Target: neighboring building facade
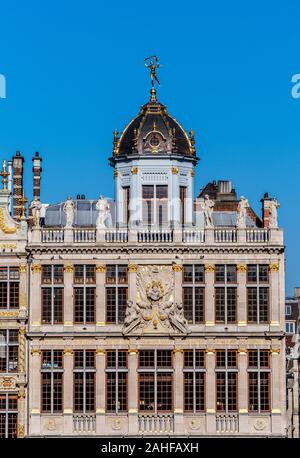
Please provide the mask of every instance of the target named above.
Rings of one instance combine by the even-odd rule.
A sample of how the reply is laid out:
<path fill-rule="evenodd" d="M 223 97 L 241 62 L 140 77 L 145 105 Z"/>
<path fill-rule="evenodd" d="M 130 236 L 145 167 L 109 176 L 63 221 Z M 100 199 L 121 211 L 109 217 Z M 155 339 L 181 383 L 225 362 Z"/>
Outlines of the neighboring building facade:
<path fill-rule="evenodd" d="M 277 225 L 277 201 L 265 195 L 262 201 L 263 218 L 259 218 L 242 196 L 239 200 L 229 181 L 210 183 L 194 200 L 194 175 L 197 161 L 193 131 L 188 134 L 156 99 L 156 90 L 152 87 L 150 100 L 119 136 L 115 131 L 113 155 L 110 159 L 115 179 L 115 201 L 79 199 L 46 206 L 40 204 L 40 157 L 34 156 L 35 201 L 30 206 L 28 240 L 17 252 L 1 253 L 1 269 L 16 265 L 28 291 L 29 303 L 27 338 L 28 371 L 26 380 L 20 364 L 15 377 L 27 384 L 26 399 L 21 398 L 27 413 L 24 434 L 28 436 L 138 436 L 142 435 L 159 436 L 286 436 L 286 427 L 284 263 L 283 232 Z M 5 322 L 1 315 L 1 329 L 24 329 L 27 313 L 24 306 L 24 318 L 17 323 L 17 316 Z M 11 226 L 25 228 L 26 220 L 14 212 Z M 5 221 L 9 220 L 9 190 L 6 194 Z M 7 243 L 8 233 L 2 236 Z M 24 233 L 20 230 L 20 241 Z"/>

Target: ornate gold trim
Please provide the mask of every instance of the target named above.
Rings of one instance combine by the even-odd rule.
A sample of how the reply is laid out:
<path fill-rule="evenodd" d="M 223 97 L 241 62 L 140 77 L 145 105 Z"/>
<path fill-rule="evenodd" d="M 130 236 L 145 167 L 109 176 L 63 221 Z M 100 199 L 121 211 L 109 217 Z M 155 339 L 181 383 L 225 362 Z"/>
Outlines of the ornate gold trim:
<path fill-rule="evenodd" d="M 173 353 L 176 354 L 183 354 L 184 352 L 184 350 L 180 348 L 175 348 L 174 350 L 173 348 Z"/>
<path fill-rule="evenodd" d="M 179 264 L 175 264 L 175 262 L 172 266 L 172 270 L 175 272 L 182 272 L 183 268 L 183 266 Z"/>
<path fill-rule="evenodd" d="M 137 268 L 138 268 L 137 264 L 129 264 L 128 267 L 128 272 L 133 273 L 137 272 Z"/>
<path fill-rule="evenodd" d="M 64 414 L 72 414 L 73 412 L 72 408 L 65 408 L 63 411 Z"/>
<path fill-rule="evenodd" d="M 105 409 L 101 408 L 97 408 L 96 410 L 96 414 L 105 414 Z"/>
<path fill-rule="evenodd" d="M 31 410 L 31 414 L 40 414 L 40 410 L 36 408 L 32 408 Z"/>
<path fill-rule="evenodd" d="M 179 408 L 175 408 L 174 411 L 175 414 L 182 414 L 183 413 L 183 409 Z"/>
<path fill-rule="evenodd" d="M 67 348 L 63 350 L 64 355 L 67 356 L 73 356 L 74 352 L 74 350 L 69 348 Z"/>
<path fill-rule="evenodd" d="M 215 322 L 214 321 L 210 321 L 208 320 L 206 321 L 205 322 L 205 326 L 215 326 Z"/>
<path fill-rule="evenodd" d="M 237 265 L 237 272 L 240 273 L 245 273 L 247 270 L 247 266 L 245 265 Z"/>
<path fill-rule="evenodd" d="M 63 269 L 65 273 L 73 273 L 74 271 L 74 266 L 71 264 L 66 264 Z"/>
<path fill-rule="evenodd" d="M 216 412 L 214 408 L 207 408 L 206 411 L 208 413 L 215 413 Z"/>
<path fill-rule="evenodd" d="M 239 348 L 238 351 L 239 354 L 247 354 L 248 350 L 244 348 Z"/>
<path fill-rule="evenodd" d="M 106 270 L 106 266 L 104 264 L 100 264 L 96 266 L 96 272 L 99 273 L 104 273 Z"/>
<path fill-rule="evenodd" d="M 35 273 L 40 273 L 41 271 L 41 265 L 39 264 L 33 264 L 31 267 L 32 272 Z"/>
<path fill-rule="evenodd" d="M 207 354 L 214 354 L 216 351 L 216 349 L 207 349 L 205 350 Z"/>
<path fill-rule="evenodd" d="M 104 349 L 96 349 L 96 355 L 101 356 L 105 356 L 106 354 L 106 350 Z"/>
<path fill-rule="evenodd" d="M 41 326 L 41 323 L 38 321 L 33 321 L 32 324 L 33 327 Z"/>
<path fill-rule="evenodd" d="M 271 354 L 275 356 L 275 355 L 279 355 L 280 353 L 280 349 L 278 348 L 272 348 L 271 350 Z"/>
<path fill-rule="evenodd" d="M 279 271 L 279 264 L 277 264 L 273 263 L 275 264 L 270 264 L 269 267 L 269 271 L 271 272 L 275 272 Z"/>
<path fill-rule="evenodd" d="M 7 243 L 8 244 L 4 243 L 2 244 L 0 244 L 0 248 L 5 249 L 13 249 L 17 248 L 17 244 L 15 243 L 9 243 L 11 244 Z"/>
<path fill-rule="evenodd" d="M 119 176 L 119 172 L 116 168 L 114 171 L 114 177 L 118 177 Z"/>
<path fill-rule="evenodd" d="M 240 413 L 244 414 L 245 412 L 245 414 L 248 413 L 248 409 L 244 408 L 240 408 L 242 409 L 239 409 L 239 413 Z"/>
<path fill-rule="evenodd" d="M 238 321 L 238 326 L 247 326 L 247 322 L 245 321 Z"/>
<path fill-rule="evenodd" d="M 132 167 L 131 169 L 131 173 L 132 175 L 136 175 L 138 172 L 138 167 Z"/>
<path fill-rule="evenodd" d="M 205 265 L 205 272 L 214 272 L 215 270 L 215 266 L 213 265 Z"/>
<path fill-rule="evenodd" d="M 17 433 L 18 438 L 24 438 L 25 436 L 25 426 L 23 424 L 19 424 L 18 427 L 18 435 Z"/>
<path fill-rule="evenodd" d="M 73 326 L 73 322 L 71 321 L 64 321 L 64 326 Z"/>
<path fill-rule="evenodd" d="M 8 234 L 15 234 L 17 231 L 17 227 L 10 228 L 5 224 L 5 220 L 3 210 L 4 209 L 0 208 L 0 228 L 2 229 L 3 233 Z"/>
<path fill-rule="evenodd" d="M 136 349 L 128 349 L 128 353 L 131 355 L 133 355 L 138 354 L 138 350 Z"/>
<path fill-rule="evenodd" d="M 17 317 L 19 316 L 19 312 L 17 311 L 0 311 L 0 317 L 4 317 L 11 318 Z"/>
<path fill-rule="evenodd" d="M 27 269 L 26 265 L 20 265 L 19 268 L 19 273 L 26 273 Z"/>
<path fill-rule="evenodd" d="M 97 321 L 96 324 L 96 326 L 105 326 L 106 323 L 103 321 Z"/>
<path fill-rule="evenodd" d="M 195 172 L 194 169 L 191 169 L 190 174 L 193 178 L 195 176 Z"/>
<path fill-rule="evenodd" d="M 133 408 L 130 408 L 128 411 L 129 414 L 137 414 L 138 412 L 138 410 Z"/>
<path fill-rule="evenodd" d="M 39 349 L 31 349 L 31 355 L 34 356 L 40 356 L 41 354 L 41 350 Z"/>
<path fill-rule="evenodd" d="M 282 411 L 278 408 L 273 408 L 271 412 L 271 413 L 280 414 L 281 412 Z"/>
<path fill-rule="evenodd" d="M 178 167 L 172 167 L 172 169 L 171 170 L 173 175 L 177 175 L 179 171 Z"/>

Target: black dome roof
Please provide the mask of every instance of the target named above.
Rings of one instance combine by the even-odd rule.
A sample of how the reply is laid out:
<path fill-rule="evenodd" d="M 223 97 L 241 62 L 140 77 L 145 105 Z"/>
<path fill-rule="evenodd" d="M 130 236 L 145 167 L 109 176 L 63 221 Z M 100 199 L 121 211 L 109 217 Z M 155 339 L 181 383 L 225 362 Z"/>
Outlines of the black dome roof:
<path fill-rule="evenodd" d="M 142 107 L 139 113 L 127 126 L 119 138 L 117 132 L 114 133 L 114 149 L 113 154 L 114 158 L 122 158 L 130 156 L 143 155 L 141 156 L 166 155 L 186 156 L 197 160 L 194 144 L 194 136 L 193 131 L 190 131 L 189 136 L 177 121 L 167 112 L 167 108 L 156 100 L 156 91 L 152 87 L 150 101 Z"/>

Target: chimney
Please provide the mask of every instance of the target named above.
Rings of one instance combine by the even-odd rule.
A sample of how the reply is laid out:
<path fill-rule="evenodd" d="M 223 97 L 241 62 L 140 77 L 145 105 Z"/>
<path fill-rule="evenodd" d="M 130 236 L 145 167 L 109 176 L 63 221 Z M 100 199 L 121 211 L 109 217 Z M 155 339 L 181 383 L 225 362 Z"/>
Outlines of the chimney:
<path fill-rule="evenodd" d="M 263 228 L 269 228 L 269 222 L 270 212 L 269 208 L 268 203 L 271 199 L 268 194 L 267 191 L 265 194 L 264 192 L 264 196 L 261 200 L 262 206 L 262 218 Z"/>
<path fill-rule="evenodd" d="M 24 158 L 18 150 L 13 158 L 13 215 L 16 220 L 20 219 L 22 212 L 22 206 L 20 201 L 23 195 L 23 168 Z"/>
<path fill-rule="evenodd" d="M 34 157 L 32 158 L 33 166 L 33 197 L 37 197 L 39 201 L 40 199 L 40 192 L 41 174 L 42 170 L 41 165 L 42 158 L 40 157 L 38 152 L 36 152 Z"/>

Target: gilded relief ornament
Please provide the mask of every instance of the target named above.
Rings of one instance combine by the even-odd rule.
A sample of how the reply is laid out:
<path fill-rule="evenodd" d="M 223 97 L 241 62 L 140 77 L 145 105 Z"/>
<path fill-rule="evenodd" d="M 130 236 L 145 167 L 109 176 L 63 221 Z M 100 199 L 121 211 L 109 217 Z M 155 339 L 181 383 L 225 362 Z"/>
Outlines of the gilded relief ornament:
<path fill-rule="evenodd" d="M 155 266 L 138 266 L 137 273 L 137 300 L 135 304 L 133 301 L 128 301 L 127 306 L 123 329 L 123 334 L 129 334 L 133 332 L 153 332 L 158 331 L 162 332 L 171 331 L 185 334 L 189 332 L 187 322 L 184 316 L 182 304 L 174 303 L 174 275 L 172 270 L 172 266 Z"/>

